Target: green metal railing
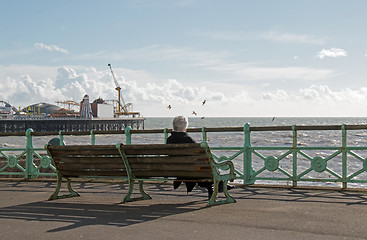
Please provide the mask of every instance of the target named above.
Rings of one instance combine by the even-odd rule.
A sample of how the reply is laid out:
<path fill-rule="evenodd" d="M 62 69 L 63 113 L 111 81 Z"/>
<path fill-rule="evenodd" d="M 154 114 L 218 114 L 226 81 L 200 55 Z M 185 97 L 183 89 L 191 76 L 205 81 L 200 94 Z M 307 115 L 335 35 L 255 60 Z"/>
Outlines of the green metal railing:
<path fill-rule="evenodd" d="M 214 158 L 218 161 L 231 160 L 235 163 L 237 180 L 241 180 L 245 184 L 252 184 L 259 182 L 274 184 L 290 184 L 295 187 L 301 183 L 328 183 L 341 184 L 341 188 L 347 188 L 349 183 L 359 186 L 367 183 L 367 146 L 348 145 L 347 133 L 353 131 L 362 131 L 367 132 L 367 125 L 334 125 L 312 126 L 277 126 L 255 127 L 245 123 L 244 127 L 200 128 L 188 128 L 189 133 L 200 133 L 203 141 L 207 141 L 213 153 Z M 172 129 L 133 130 L 128 126 L 125 130 L 117 131 L 112 131 L 56 132 L 35 132 L 31 129 L 27 130 L 25 134 L 27 140 L 25 148 L 0 148 L 0 175 L 18 175 L 27 179 L 43 176 L 55 176 L 55 167 L 51 164 L 51 160 L 43 148 L 34 148 L 32 139 L 36 136 L 58 136 L 62 144 L 65 135 L 82 136 L 90 136 L 92 146 L 96 143 L 96 136 L 110 134 L 125 135 L 125 144 L 131 144 L 135 134 L 163 134 L 164 143 Z M 341 133 L 339 143 L 328 146 L 304 146 L 298 136 L 300 132 L 324 132 L 331 131 Z M 232 133 L 241 134 L 244 140 L 236 146 L 216 146 L 211 144 L 208 134 L 224 134 L 229 135 Z M 259 133 L 263 134 L 262 138 L 269 138 L 278 134 L 287 133 L 286 137 L 280 137 L 272 146 L 258 146 L 253 143 L 252 135 Z M 0 137 L 7 136 L 21 136 L 21 133 L 0 133 Z M 19 163 L 21 159 L 25 160 L 24 164 Z"/>
<path fill-rule="evenodd" d="M 48 155 L 40 154 L 40 152 L 44 152 L 44 148 L 33 148 L 33 139 L 32 135 L 33 131 L 32 129 L 28 129 L 25 134 L 27 139 L 25 148 L 0 148 L 0 155 L 4 157 L 5 163 L 0 169 L 0 175 L 19 176 L 23 176 L 27 179 L 36 177 L 41 176 L 54 176 L 56 171 L 55 167 L 51 163 L 51 159 Z M 46 172 L 42 173 L 39 171 L 43 168 L 50 169 L 54 172 Z M 20 163 L 20 160 L 25 158 L 25 164 L 23 167 Z M 35 163 L 35 158 L 39 160 L 39 164 L 37 166 Z M 15 136 L 21 136 L 17 133 L 11 135 Z M 6 136 L 5 134 L 1 136 Z M 12 155 L 8 153 L 9 151 Z M 17 154 L 15 153 L 20 152 Z"/>

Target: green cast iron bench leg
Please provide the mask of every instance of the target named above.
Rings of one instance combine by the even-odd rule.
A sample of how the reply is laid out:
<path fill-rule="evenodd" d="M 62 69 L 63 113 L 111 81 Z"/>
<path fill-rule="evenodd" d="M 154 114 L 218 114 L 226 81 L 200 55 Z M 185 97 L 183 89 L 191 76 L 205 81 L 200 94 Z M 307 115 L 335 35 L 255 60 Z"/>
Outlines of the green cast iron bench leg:
<path fill-rule="evenodd" d="M 228 182 L 228 180 L 224 180 L 223 183 L 223 192 L 226 198 L 225 200 L 221 200 L 217 201 L 216 198 L 217 200 L 218 189 L 219 181 L 214 180 L 213 188 L 213 193 L 206 206 L 211 206 L 224 204 L 231 203 L 235 203 L 236 201 L 233 197 L 229 195 L 227 186 Z"/>
<path fill-rule="evenodd" d="M 129 187 L 128 192 L 122 201 L 122 203 L 130 202 L 134 201 L 145 200 L 151 199 L 151 197 L 146 193 L 145 192 L 143 188 L 143 181 L 141 180 L 139 180 L 139 188 L 140 194 L 143 196 L 139 197 L 131 197 L 132 191 L 133 193 L 134 184 L 135 180 L 129 179 Z"/>
<path fill-rule="evenodd" d="M 61 186 L 62 178 L 58 172 L 57 174 L 57 184 L 56 188 L 54 192 L 50 197 L 48 200 L 60 199 L 67 198 L 76 197 L 80 196 L 77 192 L 72 189 L 71 184 L 71 180 L 69 179 L 67 179 L 67 188 L 69 192 L 69 194 L 61 195 L 60 196 L 58 195 L 60 191 Z"/>

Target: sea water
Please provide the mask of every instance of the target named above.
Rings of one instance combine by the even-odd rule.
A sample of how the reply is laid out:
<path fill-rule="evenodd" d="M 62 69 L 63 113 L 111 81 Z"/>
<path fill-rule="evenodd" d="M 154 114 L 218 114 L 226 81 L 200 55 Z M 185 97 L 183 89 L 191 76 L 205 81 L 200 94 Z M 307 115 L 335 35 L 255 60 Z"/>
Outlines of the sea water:
<path fill-rule="evenodd" d="M 340 125 L 345 124 L 349 125 L 360 124 L 367 124 L 367 118 L 331 118 L 293 118 L 289 117 L 285 118 L 259 117 L 208 117 L 203 119 L 199 118 L 189 118 L 189 128 L 198 128 L 205 127 L 209 128 L 222 127 L 243 127 L 248 122 L 251 127 L 270 126 L 290 126 L 294 125 L 298 126 L 327 125 Z M 306 145 L 320 145 L 329 144 L 338 145 L 341 139 L 340 137 L 341 131 L 300 131 L 298 134 L 299 144 Z M 280 132 L 257 132 L 251 134 L 253 144 L 261 146 L 285 144 L 289 139 L 292 140 L 292 131 L 282 131 Z M 243 141 L 239 142 L 238 136 L 243 136 L 243 132 L 235 133 L 208 133 L 209 143 L 214 146 L 239 146 L 243 145 Z M 155 117 L 157 118 L 146 118 L 145 123 L 145 129 L 157 129 L 172 128 L 172 118 L 167 117 L 163 118 Z M 136 134 L 132 136 L 132 142 L 137 144 L 142 143 L 164 143 L 164 136 L 163 134 Z M 26 142 L 25 137 L 0 137 L 0 148 L 10 147 L 14 148 L 19 147 L 24 147 Z M 363 145 L 367 146 L 367 130 L 359 130 L 357 131 L 349 131 L 348 138 L 351 144 Z M 125 141 L 125 135 L 96 135 L 96 144 L 112 144 Z M 64 136 L 65 142 L 69 144 L 87 144 L 91 142 L 90 136 Z M 46 144 L 48 140 L 56 136 L 43 136 L 39 137 L 33 137 L 33 145 L 36 147 L 42 147 Z M 192 137 L 197 141 L 202 141 L 202 133 L 191 133 Z M 218 139 L 212 136 L 218 136 Z"/>

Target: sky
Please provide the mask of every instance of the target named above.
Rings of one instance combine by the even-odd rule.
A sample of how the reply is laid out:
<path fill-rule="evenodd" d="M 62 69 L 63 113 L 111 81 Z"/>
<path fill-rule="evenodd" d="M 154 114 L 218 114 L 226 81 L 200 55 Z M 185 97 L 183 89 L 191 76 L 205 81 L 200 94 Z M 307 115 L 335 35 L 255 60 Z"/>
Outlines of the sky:
<path fill-rule="evenodd" d="M 117 99 L 117 92 L 108 64 L 112 66 L 125 103 L 132 103 L 133 109 L 146 117 L 169 117 L 177 115 L 216 117 L 367 117 L 367 45 L 366 16 L 367 0 L 346 0 L 256 0 L 231 0 L 227 1 L 213 0 L 106 0 L 102 1 L 82 0 L 47 1 L 43 0 L 14 0 L 0 2 L 0 101 L 5 101 L 18 108 L 41 102 L 52 103 L 70 100 L 80 102 L 86 93 L 92 101 L 99 97 L 105 100 Z"/>

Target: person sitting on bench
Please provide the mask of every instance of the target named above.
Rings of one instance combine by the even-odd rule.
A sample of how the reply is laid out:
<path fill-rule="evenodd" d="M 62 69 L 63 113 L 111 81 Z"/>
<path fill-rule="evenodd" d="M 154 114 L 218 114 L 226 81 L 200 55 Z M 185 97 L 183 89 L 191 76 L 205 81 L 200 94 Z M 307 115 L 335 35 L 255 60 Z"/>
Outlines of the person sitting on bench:
<path fill-rule="evenodd" d="M 186 117 L 184 116 L 176 116 L 173 120 L 173 130 L 170 135 L 167 139 L 166 143 L 169 144 L 195 143 L 196 143 L 186 132 L 186 130 L 188 126 L 188 121 Z M 185 183 L 187 190 L 187 192 L 191 192 L 197 183 L 200 187 L 205 187 L 208 191 L 209 200 L 210 199 L 213 192 L 212 182 L 203 182 L 187 181 L 183 183 Z M 174 184 L 174 189 L 176 189 L 181 185 L 182 181 L 178 179 L 174 181 L 173 186 Z"/>
<path fill-rule="evenodd" d="M 173 120 L 173 130 L 170 135 L 167 139 L 166 143 L 169 144 L 194 143 L 196 143 L 186 132 L 189 122 L 188 124 L 188 119 L 184 116 L 176 116 Z M 206 188 L 208 192 L 208 198 L 210 199 L 213 193 L 213 183 L 211 182 L 203 182 L 187 181 L 183 183 L 185 183 L 187 190 L 187 192 L 191 192 L 197 183 L 199 185 L 198 186 Z M 176 189 L 181 185 L 182 181 L 178 179 L 174 181 L 173 186 L 174 184 L 174 189 Z M 223 192 L 223 182 L 219 182 L 219 192 Z M 232 188 L 231 186 L 227 186 L 228 190 Z"/>

